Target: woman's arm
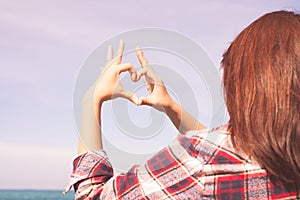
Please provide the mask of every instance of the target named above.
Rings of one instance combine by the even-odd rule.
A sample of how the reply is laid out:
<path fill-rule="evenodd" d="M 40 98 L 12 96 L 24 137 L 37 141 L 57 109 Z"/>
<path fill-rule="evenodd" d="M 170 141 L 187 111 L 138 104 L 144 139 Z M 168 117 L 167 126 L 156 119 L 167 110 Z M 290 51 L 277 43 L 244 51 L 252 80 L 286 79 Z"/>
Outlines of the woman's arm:
<path fill-rule="evenodd" d="M 84 98 L 83 100 L 82 109 L 82 114 L 80 126 L 80 134 L 78 143 L 78 147 L 77 154 L 79 155 L 89 150 L 93 150 L 102 149 L 101 127 L 100 117 L 101 109 L 101 102 L 97 103 L 94 103 L 94 99 L 92 94 L 87 93 Z M 99 117 L 99 122 L 97 119 L 97 114 Z"/>
<path fill-rule="evenodd" d="M 144 97 L 139 100 L 139 105 L 148 105 L 166 113 L 174 125 L 179 131 L 180 133 L 184 133 L 190 130 L 201 130 L 207 128 L 197 120 L 170 97 L 164 84 L 160 77 L 158 75 L 148 63 L 143 54 L 140 48 L 136 48 L 136 53 L 139 61 L 142 67 L 142 71 L 138 73 L 138 77 L 144 75 L 144 81 L 147 87 L 149 93 L 149 97 Z"/>
<path fill-rule="evenodd" d="M 170 119 L 174 125 L 178 130 L 180 133 L 184 133 L 190 130 L 202 130 L 206 128 L 204 125 L 197 120 L 189 113 L 185 110 L 176 102 L 172 100 L 168 105 L 164 107 L 165 111 L 165 112 Z"/>
<path fill-rule="evenodd" d="M 131 101 L 136 104 L 138 104 L 138 99 L 135 95 L 124 89 L 120 82 L 119 77 L 120 73 L 128 71 L 129 72 L 133 81 L 137 81 L 137 75 L 133 66 L 129 63 L 121 64 L 123 51 L 124 51 L 124 42 L 120 40 L 120 45 L 115 58 L 113 58 L 113 51 L 111 46 L 108 47 L 108 51 L 106 60 L 106 64 L 101 73 L 99 77 L 96 81 L 88 90 L 85 95 L 83 99 L 82 111 L 82 115 L 80 127 L 80 135 L 78 145 L 78 155 L 84 153 L 89 150 L 97 150 L 102 149 L 101 130 L 101 107 L 104 102 L 111 99 L 118 97 L 122 97 L 127 99 Z"/>

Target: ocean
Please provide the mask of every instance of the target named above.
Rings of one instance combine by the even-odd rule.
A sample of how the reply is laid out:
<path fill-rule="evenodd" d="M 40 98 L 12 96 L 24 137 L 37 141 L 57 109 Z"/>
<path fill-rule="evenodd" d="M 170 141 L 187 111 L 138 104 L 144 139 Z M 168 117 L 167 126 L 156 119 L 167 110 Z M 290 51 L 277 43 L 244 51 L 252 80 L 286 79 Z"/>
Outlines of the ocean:
<path fill-rule="evenodd" d="M 0 200 L 74 200 L 74 193 L 75 192 L 71 191 L 67 194 L 64 196 L 60 193 L 62 193 L 62 191 L 50 190 L 0 190 Z"/>

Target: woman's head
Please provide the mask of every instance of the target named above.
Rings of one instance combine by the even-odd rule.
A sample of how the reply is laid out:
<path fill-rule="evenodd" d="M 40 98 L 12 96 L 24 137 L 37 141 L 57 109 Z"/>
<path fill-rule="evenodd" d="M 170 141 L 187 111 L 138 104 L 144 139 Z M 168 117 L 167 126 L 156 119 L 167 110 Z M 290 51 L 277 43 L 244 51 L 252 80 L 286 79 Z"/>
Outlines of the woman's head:
<path fill-rule="evenodd" d="M 279 11 L 264 15 L 255 21 L 241 32 L 233 42 L 223 56 L 222 65 L 224 72 L 223 78 L 226 104 L 229 112 L 234 144 L 237 148 L 241 149 L 247 153 L 271 174 L 277 175 L 283 180 L 288 182 L 300 180 L 300 16 L 292 12 Z"/>

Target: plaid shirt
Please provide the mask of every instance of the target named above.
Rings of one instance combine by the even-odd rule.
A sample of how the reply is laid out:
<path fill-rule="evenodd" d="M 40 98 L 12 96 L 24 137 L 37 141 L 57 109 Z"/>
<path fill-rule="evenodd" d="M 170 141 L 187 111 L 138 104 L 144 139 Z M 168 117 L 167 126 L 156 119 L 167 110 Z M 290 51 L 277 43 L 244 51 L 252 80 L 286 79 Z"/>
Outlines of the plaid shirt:
<path fill-rule="evenodd" d="M 176 139 L 170 145 L 159 152 L 142 166 L 133 166 L 128 172 L 114 175 L 112 167 L 105 152 L 103 151 L 91 152 L 81 155 L 74 160 L 74 169 L 66 193 L 73 185 L 76 192 L 76 199 L 125 199 L 132 200 L 137 199 L 141 200 L 148 199 L 179 199 L 183 200 L 194 199 L 226 199 L 230 200 L 243 199 L 300 199 L 300 181 L 296 184 L 285 184 L 274 177 L 268 176 L 265 170 L 260 167 L 257 163 L 249 159 L 244 153 L 235 151 L 231 142 L 230 134 L 226 126 L 208 131 L 190 131 L 183 135 L 178 135 Z"/>

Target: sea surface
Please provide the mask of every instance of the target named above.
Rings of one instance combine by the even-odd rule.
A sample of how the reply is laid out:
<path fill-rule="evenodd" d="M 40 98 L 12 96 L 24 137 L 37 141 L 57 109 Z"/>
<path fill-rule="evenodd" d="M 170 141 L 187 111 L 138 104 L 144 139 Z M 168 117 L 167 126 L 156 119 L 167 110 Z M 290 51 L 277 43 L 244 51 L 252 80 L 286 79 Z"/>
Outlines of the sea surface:
<path fill-rule="evenodd" d="M 0 200 L 74 200 L 74 193 L 75 192 L 71 191 L 67 194 L 63 196 L 62 193 L 62 191 L 50 190 L 0 190 Z"/>

